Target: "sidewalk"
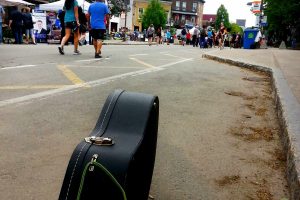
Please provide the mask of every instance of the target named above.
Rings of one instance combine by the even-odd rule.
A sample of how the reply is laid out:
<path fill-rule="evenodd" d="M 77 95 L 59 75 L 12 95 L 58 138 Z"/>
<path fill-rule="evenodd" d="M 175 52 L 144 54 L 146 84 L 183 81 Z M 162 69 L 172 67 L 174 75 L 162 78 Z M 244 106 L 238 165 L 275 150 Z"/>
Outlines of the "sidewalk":
<path fill-rule="evenodd" d="M 300 199 L 300 51 L 290 50 L 283 50 L 272 48 L 268 49 L 260 49 L 256 50 L 240 49 L 228 49 L 211 51 L 204 54 L 203 57 L 217 61 L 255 70 L 267 72 L 272 78 L 272 84 L 275 97 L 275 102 L 282 132 L 282 140 L 287 157 L 287 169 L 286 174 L 291 194 L 291 199 Z"/>

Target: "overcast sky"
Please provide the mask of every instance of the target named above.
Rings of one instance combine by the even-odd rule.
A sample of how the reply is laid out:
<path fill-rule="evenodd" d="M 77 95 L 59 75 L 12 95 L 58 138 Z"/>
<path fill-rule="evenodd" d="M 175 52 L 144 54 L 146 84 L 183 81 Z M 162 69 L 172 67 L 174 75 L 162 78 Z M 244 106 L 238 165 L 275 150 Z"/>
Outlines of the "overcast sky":
<path fill-rule="evenodd" d="M 251 13 L 250 8 L 250 6 L 245 5 L 249 2 L 252 2 L 252 0 L 205 0 L 204 9 L 204 14 L 216 14 L 218 9 L 219 8 L 221 4 L 223 4 L 227 10 L 229 17 L 230 22 L 236 22 L 236 19 L 246 19 L 246 27 L 253 26 L 255 25 L 255 16 Z"/>

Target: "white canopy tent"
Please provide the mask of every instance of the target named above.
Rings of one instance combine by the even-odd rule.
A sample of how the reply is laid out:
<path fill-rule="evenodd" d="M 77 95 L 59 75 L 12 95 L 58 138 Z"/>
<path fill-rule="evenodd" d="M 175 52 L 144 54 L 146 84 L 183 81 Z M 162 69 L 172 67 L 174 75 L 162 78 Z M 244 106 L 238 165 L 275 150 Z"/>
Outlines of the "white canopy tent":
<path fill-rule="evenodd" d="M 45 4 L 40 4 L 39 6 L 39 10 L 51 11 L 55 11 L 62 10 L 65 2 L 65 0 L 61 0 L 56 2 Z M 90 3 L 85 1 L 86 0 L 77 0 L 79 6 L 81 6 L 85 12 L 87 11 L 90 5 Z"/>
<path fill-rule="evenodd" d="M 27 2 L 23 0 L 0 0 L 0 4 L 3 6 L 10 6 L 25 5 L 34 5 L 34 4 Z"/>

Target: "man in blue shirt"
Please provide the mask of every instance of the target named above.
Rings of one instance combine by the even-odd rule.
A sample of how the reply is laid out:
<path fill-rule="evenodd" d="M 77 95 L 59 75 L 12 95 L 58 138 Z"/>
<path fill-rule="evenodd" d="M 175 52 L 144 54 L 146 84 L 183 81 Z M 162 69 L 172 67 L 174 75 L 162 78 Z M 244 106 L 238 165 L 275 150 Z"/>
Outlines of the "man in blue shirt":
<path fill-rule="evenodd" d="M 95 58 L 101 58 L 102 39 L 103 41 L 104 39 L 104 35 L 106 31 L 106 28 L 105 21 L 108 21 L 109 17 L 109 10 L 106 4 L 104 4 L 104 0 L 96 0 L 95 2 L 91 4 L 88 10 L 90 17 L 88 21 L 89 21 L 89 25 L 91 29 L 90 34 L 92 35 L 94 48 L 95 48 Z"/>

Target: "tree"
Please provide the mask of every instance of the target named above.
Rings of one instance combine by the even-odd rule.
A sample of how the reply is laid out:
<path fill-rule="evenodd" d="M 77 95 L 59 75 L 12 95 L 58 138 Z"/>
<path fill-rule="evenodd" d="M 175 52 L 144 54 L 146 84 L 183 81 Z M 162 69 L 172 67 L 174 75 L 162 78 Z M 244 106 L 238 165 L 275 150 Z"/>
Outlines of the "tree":
<path fill-rule="evenodd" d="M 151 24 L 153 24 L 155 28 L 162 27 L 164 28 L 167 21 L 167 15 L 164 9 L 159 0 L 151 0 L 142 17 L 142 21 L 143 27 L 147 27 Z"/>
<path fill-rule="evenodd" d="M 125 0 L 110 0 L 110 7 L 109 5 L 110 9 L 111 15 L 119 16 L 122 12 L 128 12 L 130 11 L 127 5 L 128 5 L 128 2 Z"/>
<path fill-rule="evenodd" d="M 123 12 L 129 12 L 130 10 L 127 5 L 129 4 L 128 0 L 108 0 L 108 5 L 110 10 L 111 16 L 118 16 Z M 92 3 L 93 3 L 93 0 L 86 0 L 87 2 Z"/>
<path fill-rule="evenodd" d="M 284 1 L 280 0 L 265 0 L 264 14 L 267 16 L 268 24 L 267 30 L 269 31 L 269 35 L 280 42 L 283 40 L 286 41 L 289 36 L 293 37 L 297 37 L 297 39 L 300 39 L 300 33 L 299 35 L 300 25 L 300 4 L 299 0 L 286 0 Z M 292 34 L 293 30 L 295 31 L 294 35 Z"/>
<path fill-rule="evenodd" d="M 241 33 L 239 34 L 243 35 L 243 30 L 238 24 L 234 23 L 233 23 L 230 25 L 231 29 L 230 27 L 230 32 L 231 34 L 236 33 Z"/>
<path fill-rule="evenodd" d="M 227 10 L 224 6 L 223 4 L 218 8 L 217 13 L 215 25 L 216 30 L 219 30 L 221 22 L 223 22 L 225 27 L 228 28 L 230 28 L 229 17 Z"/>

